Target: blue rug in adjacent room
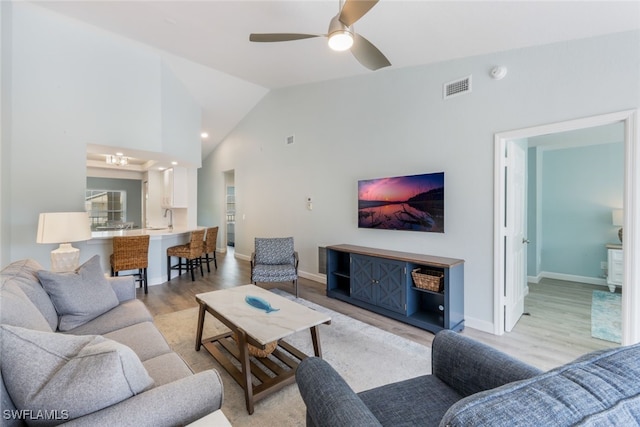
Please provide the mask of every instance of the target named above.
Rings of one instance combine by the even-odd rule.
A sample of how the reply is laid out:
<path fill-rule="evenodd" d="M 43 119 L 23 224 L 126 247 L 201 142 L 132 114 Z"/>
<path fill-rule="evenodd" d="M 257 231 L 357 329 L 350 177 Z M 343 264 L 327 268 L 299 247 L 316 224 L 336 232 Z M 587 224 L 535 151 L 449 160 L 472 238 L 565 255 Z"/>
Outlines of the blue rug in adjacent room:
<path fill-rule="evenodd" d="M 621 311 L 621 293 L 613 293 L 606 291 L 593 291 L 591 313 L 591 333 L 592 337 L 617 343 L 621 343 L 622 322 Z"/>

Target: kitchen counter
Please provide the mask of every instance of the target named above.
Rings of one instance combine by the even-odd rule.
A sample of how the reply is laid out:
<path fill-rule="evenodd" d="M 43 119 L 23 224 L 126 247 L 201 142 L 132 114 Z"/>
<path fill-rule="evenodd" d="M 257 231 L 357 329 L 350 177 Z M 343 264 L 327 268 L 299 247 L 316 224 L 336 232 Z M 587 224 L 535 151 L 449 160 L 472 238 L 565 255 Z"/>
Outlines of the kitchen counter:
<path fill-rule="evenodd" d="M 110 264 L 109 260 L 113 249 L 112 238 L 116 236 L 130 236 L 149 235 L 150 239 L 148 256 L 149 264 L 147 271 L 149 286 L 160 284 L 167 281 L 167 260 L 166 249 L 172 246 L 188 243 L 191 231 L 204 228 L 200 227 L 187 228 L 181 227 L 171 229 L 167 228 L 153 228 L 121 230 L 93 231 L 91 240 L 84 242 L 79 242 L 75 244 L 81 251 L 81 263 L 96 254 L 100 255 L 101 264 L 105 274 L 110 275 Z M 171 270 L 172 278 L 179 276 L 177 270 Z M 172 264 L 177 263 L 177 259 L 173 257 Z M 121 275 L 133 273 L 124 271 Z"/>
<path fill-rule="evenodd" d="M 115 236 L 130 236 L 149 235 L 151 240 L 155 240 L 170 236 L 183 235 L 181 234 L 189 233 L 193 230 L 202 228 L 203 227 L 187 228 L 175 228 L 171 229 L 167 228 L 151 228 L 136 229 L 120 230 L 94 231 L 92 233 L 92 239 L 109 239 Z"/>

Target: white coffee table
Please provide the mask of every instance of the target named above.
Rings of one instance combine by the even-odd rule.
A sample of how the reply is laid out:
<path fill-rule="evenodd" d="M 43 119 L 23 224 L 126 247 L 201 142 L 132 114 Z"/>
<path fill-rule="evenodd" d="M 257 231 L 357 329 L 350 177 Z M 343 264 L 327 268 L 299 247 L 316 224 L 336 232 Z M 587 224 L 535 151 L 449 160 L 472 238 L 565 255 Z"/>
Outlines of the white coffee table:
<path fill-rule="evenodd" d="M 232 427 L 231 423 L 228 420 L 221 410 L 218 410 L 214 412 L 187 425 L 187 427 Z"/>
<path fill-rule="evenodd" d="M 329 315 L 311 309 L 253 285 L 246 285 L 210 292 L 195 295 L 200 307 L 197 328 L 195 348 L 197 352 L 203 345 L 207 350 L 235 380 L 245 391 L 246 406 L 249 414 L 253 414 L 255 402 L 295 381 L 295 370 L 299 362 L 309 356 L 282 340 L 293 333 L 309 329 L 311 334 L 315 356 L 322 357 L 319 335 L 318 325 L 331 323 L 331 319 Z M 209 313 L 226 325 L 231 331 L 212 337 L 202 339 L 205 313 Z M 264 350 L 271 342 L 277 342 L 278 346 L 269 357 L 259 358 L 260 364 L 252 363 L 249 353 L 248 344 Z M 256 308 L 245 301 L 247 296 L 260 298 L 279 311 L 268 312 L 264 309 Z M 252 381 L 252 373 L 260 384 L 255 386 Z M 241 369 L 231 362 L 232 358 L 238 361 Z M 237 345 L 232 336 L 234 332 L 238 338 Z"/>

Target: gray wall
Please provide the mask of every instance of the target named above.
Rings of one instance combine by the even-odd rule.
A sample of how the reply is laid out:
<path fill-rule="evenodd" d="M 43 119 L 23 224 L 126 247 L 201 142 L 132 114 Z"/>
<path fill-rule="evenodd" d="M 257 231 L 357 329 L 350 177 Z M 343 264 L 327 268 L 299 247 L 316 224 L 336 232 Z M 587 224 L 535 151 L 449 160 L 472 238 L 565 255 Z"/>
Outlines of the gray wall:
<path fill-rule="evenodd" d="M 99 178 L 87 177 L 86 183 L 87 189 L 107 190 L 116 191 L 126 191 L 126 217 L 128 222 L 134 222 L 134 226 L 138 227 L 142 227 L 142 181 L 138 180 L 122 179 Z"/>
<path fill-rule="evenodd" d="M 242 257 L 251 254 L 254 236 L 295 236 L 302 274 L 317 275 L 317 246 L 346 243 L 465 259 L 465 297 L 467 325 L 489 331 L 493 329 L 494 133 L 635 108 L 640 105 L 640 32 L 636 31 L 469 58 L 427 66 L 382 70 L 363 76 L 275 90 L 269 93 L 203 163 L 198 187 L 212 189 L 200 193 L 199 208 L 213 223 L 222 224 L 224 208 L 224 171 L 234 169 L 237 195 L 236 253 Z M 357 179 L 435 172 L 446 172 L 445 234 L 357 229 Z M 443 101 L 442 83 L 473 74 L 473 93 Z M 508 66 L 509 72 L 505 80 L 491 81 L 488 71 L 496 64 Z M 296 144 L 285 145 L 285 137 L 295 133 Z M 313 211 L 306 210 L 306 197 L 313 197 Z"/>

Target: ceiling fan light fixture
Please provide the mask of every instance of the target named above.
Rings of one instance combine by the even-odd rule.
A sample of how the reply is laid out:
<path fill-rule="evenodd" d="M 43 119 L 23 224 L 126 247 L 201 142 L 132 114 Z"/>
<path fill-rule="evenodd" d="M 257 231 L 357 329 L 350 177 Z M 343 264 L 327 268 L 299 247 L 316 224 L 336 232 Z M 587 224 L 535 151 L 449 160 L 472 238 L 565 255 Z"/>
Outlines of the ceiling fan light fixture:
<path fill-rule="evenodd" d="M 335 51 L 344 51 L 350 49 L 354 42 L 352 29 L 339 20 L 339 15 L 335 15 L 330 22 L 328 33 L 328 44 L 331 49 Z"/>
<path fill-rule="evenodd" d="M 335 51 L 343 51 L 347 50 L 351 48 L 353 44 L 353 35 L 347 30 L 339 30 L 329 35 L 328 44 L 331 49 Z"/>

